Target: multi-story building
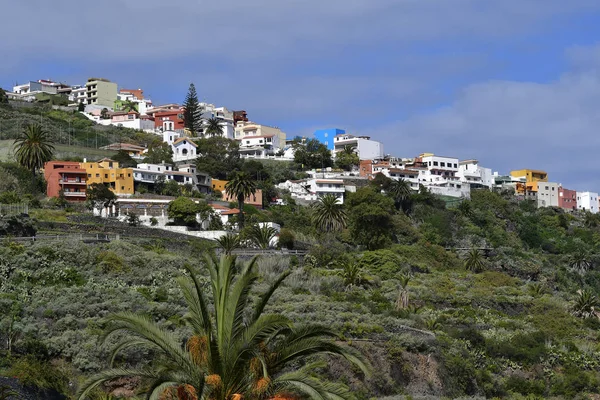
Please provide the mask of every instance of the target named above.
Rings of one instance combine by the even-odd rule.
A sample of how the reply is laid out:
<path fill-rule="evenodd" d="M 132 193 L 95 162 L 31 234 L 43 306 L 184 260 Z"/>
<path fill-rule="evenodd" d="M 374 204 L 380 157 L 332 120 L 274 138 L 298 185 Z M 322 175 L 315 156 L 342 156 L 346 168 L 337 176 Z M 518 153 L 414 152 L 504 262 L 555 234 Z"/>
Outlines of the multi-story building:
<path fill-rule="evenodd" d="M 262 136 L 248 136 L 241 140 L 240 139 L 239 152 L 242 157 L 247 156 L 265 157 L 270 155 L 274 155 L 276 151 L 277 151 L 283 147 L 280 142 L 280 137 L 274 133 Z"/>
<path fill-rule="evenodd" d="M 559 207 L 560 199 L 560 195 L 559 190 L 561 186 L 560 184 L 551 182 L 545 182 L 540 181 L 536 182 L 531 182 L 532 187 L 531 191 L 536 193 L 537 199 L 537 207 Z"/>
<path fill-rule="evenodd" d="M 286 134 L 277 127 L 273 127 L 265 125 L 258 124 L 253 122 L 245 122 L 241 121 L 243 122 L 238 122 L 235 128 L 235 139 L 240 141 L 244 139 L 251 137 L 271 137 L 278 136 L 280 145 L 283 146 L 286 142 Z"/>
<path fill-rule="evenodd" d="M 40 80 L 36 81 L 31 81 L 25 84 L 13 86 L 13 93 L 21 95 L 30 94 L 44 93 L 51 94 L 67 94 L 71 92 L 71 86 L 63 83 L 60 83 L 49 80 Z"/>
<path fill-rule="evenodd" d="M 79 162 L 59 161 L 49 161 L 44 166 L 44 176 L 47 183 L 47 197 L 59 197 L 62 193 L 65 199 L 69 201 L 84 201 L 86 198 L 87 171 L 81 168 Z"/>
<path fill-rule="evenodd" d="M 204 121 L 203 127 L 208 119 L 215 118 L 221 122 L 219 124 L 222 131 L 222 136 L 229 139 L 234 139 L 234 131 L 235 127 L 234 122 L 234 112 L 230 111 L 225 107 L 216 107 L 212 104 L 201 102 L 198 106 L 198 117 Z M 202 133 L 204 135 L 204 129 Z"/>
<path fill-rule="evenodd" d="M 491 169 L 481 167 L 476 159 L 460 161 L 458 170 L 456 175 L 463 184 L 469 185 L 471 189 L 484 188 L 490 189 L 494 183 Z"/>
<path fill-rule="evenodd" d="M 133 169 L 134 175 L 134 181 L 137 183 L 143 183 L 153 185 L 160 181 L 175 181 L 181 185 L 190 184 L 194 186 L 200 193 L 209 193 L 211 188 L 211 178 L 207 173 L 199 172 L 193 164 L 180 165 L 176 171 L 170 164 L 153 164 L 143 163 L 138 165 Z"/>
<path fill-rule="evenodd" d="M 514 170 L 510 172 L 510 175 L 515 187 L 515 192 L 518 194 L 527 194 L 527 192 L 533 191 L 533 182 L 548 182 L 548 174 L 544 171 L 540 170 L 524 169 L 521 170 Z"/>
<path fill-rule="evenodd" d="M 369 136 L 356 136 L 344 133 L 336 135 L 333 139 L 333 147 L 334 154 L 345 149 L 346 146 L 351 146 L 358 156 L 360 160 L 374 160 L 383 159 L 384 155 L 383 144 L 379 142 L 371 140 Z"/>
<path fill-rule="evenodd" d="M 71 103 L 79 104 L 84 103 L 82 104 L 87 104 L 87 90 L 86 86 L 76 85 L 74 85 L 68 98 Z"/>
<path fill-rule="evenodd" d="M 360 174 L 370 179 L 374 178 L 376 174 L 381 173 L 393 179 L 402 179 L 408 182 L 413 190 L 417 190 L 421 184 L 435 194 L 453 197 L 470 197 L 470 184 L 463 184 L 457 174 L 459 170 L 459 163 L 458 158 L 437 156 L 431 153 L 423 153 L 419 157 L 411 158 L 391 158 L 386 160 L 380 161 L 375 160 L 371 161 L 371 165 L 366 161 L 360 163 Z"/>
<path fill-rule="evenodd" d="M 292 181 L 290 180 L 277 185 L 278 188 L 288 190 L 293 199 L 309 202 L 317 201 L 321 197 L 330 194 L 335 196 L 340 204 L 343 204 L 346 190 L 352 192 L 356 191 L 356 186 L 352 184 L 346 185 L 344 179 L 326 178 L 315 178 Z"/>
<path fill-rule="evenodd" d="M 580 210 L 589 211 L 593 213 L 598 213 L 599 209 L 599 204 L 598 193 L 592 192 L 576 192 L 577 200 L 577 209 Z"/>
<path fill-rule="evenodd" d="M 140 113 L 136 111 L 118 111 L 110 113 L 110 119 L 105 119 L 99 118 L 96 123 L 103 125 L 111 125 L 124 127 L 132 129 L 142 130 L 149 132 L 155 132 L 155 124 L 151 117 L 147 115 L 140 115 Z M 116 105 L 119 102 L 115 102 Z"/>
<path fill-rule="evenodd" d="M 147 114 L 152 116 L 154 119 L 155 129 L 163 131 L 174 131 L 181 132 L 185 129 L 183 109 L 179 108 L 173 109 L 168 110 L 164 109 L 163 110 L 154 108 L 154 109 L 147 110 Z"/>
<path fill-rule="evenodd" d="M 189 137 L 183 136 L 179 133 L 171 130 L 162 132 L 163 137 L 163 141 L 171 146 L 173 153 L 173 161 L 176 162 L 193 160 L 197 158 L 197 146 Z"/>
<path fill-rule="evenodd" d="M 334 128 L 329 129 L 324 129 L 316 130 L 314 133 L 315 138 L 321 143 L 327 146 L 328 149 L 332 151 L 334 150 L 334 139 L 338 136 L 344 135 L 346 133 L 345 130 Z"/>
<path fill-rule="evenodd" d="M 577 210 L 577 193 L 575 190 L 571 190 L 561 187 L 557 190 L 559 190 L 559 197 L 558 206 L 564 209 L 571 210 Z"/>
<path fill-rule="evenodd" d="M 81 168 L 86 170 L 87 176 L 87 180 L 86 181 L 88 188 L 94 183 L 105 183 L 117 196 L 126 196 L 134 194 L 134 187 L 133 168 L 120 168 L 118 162 L 110 159 L 105 158 L 97 162 L 85 162 L 81 163 Z"/>
<path fill-rule="evenodd" d="M 87 104 L 89 105 L 100 106 L 113 109 L 114 103 L 117 98 L 117 84 L 106 79 L 102 78 L 89 78 L 86 84 L 86 88 Z"/>

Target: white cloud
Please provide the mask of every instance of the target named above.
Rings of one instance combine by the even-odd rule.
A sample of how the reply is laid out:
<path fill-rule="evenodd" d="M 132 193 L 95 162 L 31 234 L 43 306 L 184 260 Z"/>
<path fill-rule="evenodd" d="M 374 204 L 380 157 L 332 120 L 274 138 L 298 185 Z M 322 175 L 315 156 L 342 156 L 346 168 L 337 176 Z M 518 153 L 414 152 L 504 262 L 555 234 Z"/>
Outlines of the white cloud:
<path fill-rule="evenodd" d="M 505 173 L 512 169 L 529 168 L 543 169 L 549 172 L 550 179 L 579 190 L 587 189 L 600 192 L 600 176 L 598 172 L 598 150 L 600 146 L 600 115 L 598 111 L 600 102 L 600 75 L 596 67 L 600 67 L 600 58 L 597 63 L 590 62 L 587 69 L 568 72 L 555 81 L 545 84 L 527 82 L 495 81 L 467 86 L 452 105 L 375 130 L 372 134 L 382 138 L 386 144 L 386 150 L 401 156 L 413 156 L 421 152 L 430 151 L 467 158 L 477 158 L 488 166 Z M 595 47 L 567 51 L 570 56 L 576 51 L 580 59 L 592 60 L 597 51 Z"/>

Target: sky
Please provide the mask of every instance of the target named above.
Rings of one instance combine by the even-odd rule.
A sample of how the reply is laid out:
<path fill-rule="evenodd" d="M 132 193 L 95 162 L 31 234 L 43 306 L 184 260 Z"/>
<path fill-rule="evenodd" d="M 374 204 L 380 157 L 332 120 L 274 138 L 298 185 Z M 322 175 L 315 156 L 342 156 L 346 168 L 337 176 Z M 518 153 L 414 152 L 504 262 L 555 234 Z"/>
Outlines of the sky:
<path fill-rule="evenodd" d="M 0 86 L 8 90 L 15 84 L 44 78 L 82 85 L 91 76 L 107 78 L 126 88 L 141 88 L 154 103 L 182 102 L 191 81 L 196 85 L 200 99 L 235 110 L 244 109 L 252 121 L 279 127 L 291 137 L 299 135 L 311 136 L 315 129 L 336 127 L 383 142 L 387 154 L 407 158 L 426 152 L 465 159 L 476 158 L 484 166 L 503 173 L 522 168 L 547 170 L 550 180 L 572 189 L 600 191 L 600 19 L 600 0 L 224 0 L 217 2 L 189 0 L 105 0 L 98 2 L 75 0 L 0 0 L 4 23 L 0 24 Z"/>

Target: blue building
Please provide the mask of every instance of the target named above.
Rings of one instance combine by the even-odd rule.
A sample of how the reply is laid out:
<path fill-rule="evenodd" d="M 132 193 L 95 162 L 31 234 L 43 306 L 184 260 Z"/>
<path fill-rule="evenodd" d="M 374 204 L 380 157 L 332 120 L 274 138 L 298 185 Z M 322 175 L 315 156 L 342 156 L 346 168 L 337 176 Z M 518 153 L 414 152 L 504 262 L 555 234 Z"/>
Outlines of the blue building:
<path fill-rule="evenodd" d="M 315 138 L 320 142 L 326 145 L 329 150 L 334 150 L 334 138 L 336 135 L 345 134 L 345 130 L 333 128 L 330 129 L 326 129 L 316 130 L 314 133 Z"/>

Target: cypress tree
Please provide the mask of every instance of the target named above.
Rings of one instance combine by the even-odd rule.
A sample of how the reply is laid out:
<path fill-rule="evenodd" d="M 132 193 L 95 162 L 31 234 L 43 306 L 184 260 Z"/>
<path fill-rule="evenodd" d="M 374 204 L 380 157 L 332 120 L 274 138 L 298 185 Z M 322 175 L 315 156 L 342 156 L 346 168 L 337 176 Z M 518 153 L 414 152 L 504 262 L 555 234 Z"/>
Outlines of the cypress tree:
<path fill-rule="evenodd" d="M 189 87 L 187 95 L 184 104 L 184 126 L 191 131 L 192 136 L 196 136 L 197 118 L 197 110 L 199 102 L 195 86 L 192 82 Z"/>

